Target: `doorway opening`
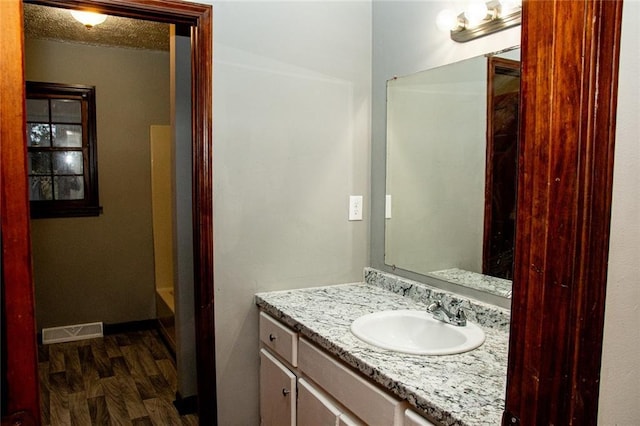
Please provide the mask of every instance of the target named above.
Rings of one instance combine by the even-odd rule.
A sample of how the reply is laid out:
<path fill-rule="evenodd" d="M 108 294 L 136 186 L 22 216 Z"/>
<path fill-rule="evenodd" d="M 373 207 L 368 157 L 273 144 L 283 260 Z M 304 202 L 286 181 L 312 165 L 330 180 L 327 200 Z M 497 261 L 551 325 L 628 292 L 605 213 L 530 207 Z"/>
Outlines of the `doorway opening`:
<path fill-rule="evenodd" d="M 133 0 L 125 4 L 88 0 L 75 1 L 72 5 L 65 1 L 55 0 L 31 1 L 32 3 L 63 8 L 83 8 L 110 15 L 163 22 L 188 28 L 191 36 L 191 112 L 193 184 L 192 201 L 195 329 L 196 327 L 196 361 L 198 373 L 199 419 L 204 424 L 216 424 L 215 354 L 213 300 L 213 235 L 212 212 L 212 169 L 211 146 L 212 124 L 211 114 L 212 104 L 212 15 L 210 6 L 166 0 L 159 0 L 151 3 L 145 0 Z M 6 321 L 7 354 L 8 390 L 15 398 L 9 400 L 8 412 L 26 409 L 38 419 L 37 382 L 34 378 L 35 339 L 17 338 L 33 325 L 33 294 L 24 281 L 31 282 L 30 262 L 15 261 L 13 257 L 30 258 L 29 225 L 22 220 L 12 222 L 12 217 L 28 217 L 28 205 L 23 188 L 16 184 L 10 188 L 3 186 L 3 196 L 16 207 L 3 212 L 3 229 L 5 250 L 16 249 L 15 256 L 3 257 L 3 270 L 6 263 L 14 266 L 4 273 L 6 291 L 12 295 L 19 294 L 24 297 L 13 298 L 10 308 L 4 305 L 7 317 L 13 318 L 16 311 L 32 313 L 21 317 L 22 321 Z M 3 139 L 3 163 L 9 159 L 8 152 L 14 153 L 19 162 L 13 173 L 18 181 L 26 160 L 19 147 L 24 146 L 24 131 L 23 136 L 10 143 Z M 11 74 L 16 94 L 24 99 L 24 78 L 19 72 Z M 22 61 L 23 45 L 15 42 L 15 47 L 6 52 Z M 13 126 L 24 126 L 24 110 L 11 117 Z M 19 17 L 21 9 L 10 6 L 6 19 Z M 15 380 L 9 372 L 27 372 L 23 377 L 27 380 Z M 6 26 L 8 32 L 17 27 L 12 20 L 12 25 Z M 7 183 L 9 173 L 5 172 L 2 180 Z M 22 242 L 7 237 L 18 235 Z M 18 37 L 22 38 L 22 30 L 17 28 Z M 11 67 L 15 63 L 6 61 Z"/>

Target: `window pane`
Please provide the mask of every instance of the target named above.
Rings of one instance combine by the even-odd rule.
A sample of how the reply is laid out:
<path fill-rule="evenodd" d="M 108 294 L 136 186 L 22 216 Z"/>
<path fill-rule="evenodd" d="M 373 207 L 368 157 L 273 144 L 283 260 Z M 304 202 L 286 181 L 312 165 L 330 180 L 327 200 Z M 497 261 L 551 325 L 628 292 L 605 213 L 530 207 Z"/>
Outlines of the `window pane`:
<path fill-rule="evenodd" d="M 54 176 L 55 198 L 57 200 L 76 200 L 84 198 L 84 185 L 83 176 Z"/>
<path fill-rule="evenodd" d="M 82 123 L 81 104 L 80 100 L 70 100 L 60 99 L 51 101 L 51 112 L 52 116 L 51 121 L 60 123 Z"/>
<path fill-rule="evenodd" d="M 29 123 L 27 126 L 27 145 L 30 146 L 43 147 L 47 147 L 51 146 L 51 132 L 49 124 L 45 123 Z"/>
<path fill-rule="evenodd" d="M 27 141 L 29 191 L 32 202 L 31 218 L 39 218 L 96 216 L 100 214 L 98 195 L 96 162 L 92 155 L 96 152 L 95 107 L 95 89 L 89 86 L 75 85 L 70 86 L 61 84 L 26 81 L 27 118 L 25 130 Z"/>
<path fill-rule="evenodd" d="M 60 175 L 67 174 L 83 174 L 83 156 L 81 151 L 65 151 L 63 152 L 56 152 L 52 154 L 54 155 L 53 168 L 54 174 Z"/>
<path fill-rule="evenodd" d="M 51 175 L 51 154 L 47 152 L 28 152 L 28 173 L 31 175 Z"/>
<path fill-rule="evenodd" d="M 52 190 L 52 181 L 50 176 L 30 176 L 30 200 L 36 200 L 34 201 L 45 200 L 52 200 L 53 191 Z"/>
<path fill-rule="evenodd" d="M 72 125 L 58 124 L 52 126 L 54 134 L 53 137 L 53 146 L 58 147 L 82 147 L 82 125 Z"/>
<path fill-rule="evenodd" d="M 26 103 L 27 113 L 27 121 L 42 122 L 49 122 L 49 105 L 47 99 L 27 99 Z"/>

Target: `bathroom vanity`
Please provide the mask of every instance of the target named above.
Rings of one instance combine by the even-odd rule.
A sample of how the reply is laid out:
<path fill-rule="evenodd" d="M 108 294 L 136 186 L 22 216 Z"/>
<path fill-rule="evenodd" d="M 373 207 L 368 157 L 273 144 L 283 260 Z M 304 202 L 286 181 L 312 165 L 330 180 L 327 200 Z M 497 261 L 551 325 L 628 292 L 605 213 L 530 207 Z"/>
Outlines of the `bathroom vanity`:
<path fill-rule="evenodd" d="M 468 320 L 481 326 L 487 339 L 479 348 L 461 354 L 432 356 L 407 354 L 381 349 L 358 339 L 350 330 L 351 322 L 364 315 L 385 310 L 425 310 L 429 302 L 436 299 L 447 303 L 458 299 L 456 295 L 368 268 L 365 272 L 365 283 L 361 283 L 256 294 L 256 303 L 260 309 L 261 411 L 262 424 L 295 425 L 337 424 L 342 425 L 455 425 L 500 424 L 503 409 L 506 378 L 509 311 L 471 300 Z"/>

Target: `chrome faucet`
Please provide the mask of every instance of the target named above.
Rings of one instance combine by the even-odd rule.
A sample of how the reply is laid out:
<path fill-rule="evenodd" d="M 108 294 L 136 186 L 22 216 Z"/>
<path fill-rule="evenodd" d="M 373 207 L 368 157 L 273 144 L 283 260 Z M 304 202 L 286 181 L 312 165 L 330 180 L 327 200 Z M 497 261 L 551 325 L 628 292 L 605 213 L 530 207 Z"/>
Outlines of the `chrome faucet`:
<path fill-rule="evenodd" d="M 468 302 L 464 302 L 452 301 L 450 304 L 450 310 L 446 309 L 440 300 L 436 300 L 428 306 L 427 311 L 433 314 L 433 318 L 441 321 L 445 323 L 457 326 L 465 326 L 467 320 L 463 309 L 467 307 Z M 461 305 L 465 304 L 465 306 Z"/>

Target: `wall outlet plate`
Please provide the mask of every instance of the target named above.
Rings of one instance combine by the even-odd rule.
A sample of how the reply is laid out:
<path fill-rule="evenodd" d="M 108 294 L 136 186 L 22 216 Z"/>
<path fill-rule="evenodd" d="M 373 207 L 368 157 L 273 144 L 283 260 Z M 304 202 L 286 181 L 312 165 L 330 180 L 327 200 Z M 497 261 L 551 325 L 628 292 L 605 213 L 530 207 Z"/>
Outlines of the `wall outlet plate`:
<path fill-rule="evenodd" d="M 359 195 L 352 195 L 349 199 L 349 221 L 359 221 L 363 220 L 363 196 Z"/>

